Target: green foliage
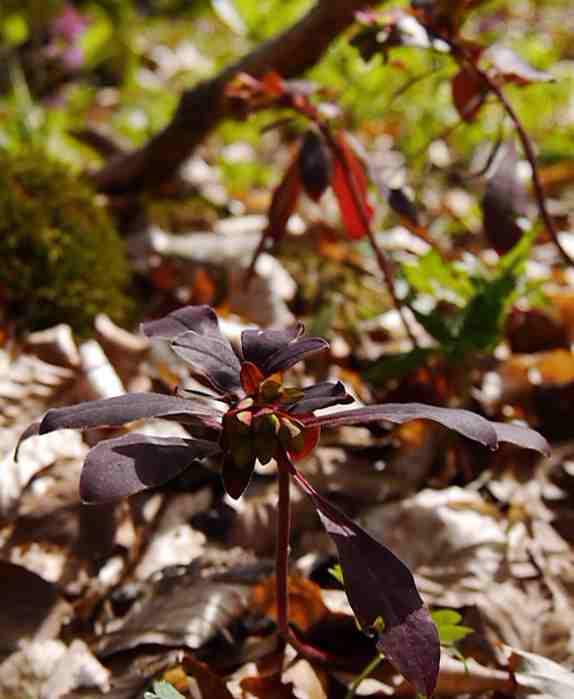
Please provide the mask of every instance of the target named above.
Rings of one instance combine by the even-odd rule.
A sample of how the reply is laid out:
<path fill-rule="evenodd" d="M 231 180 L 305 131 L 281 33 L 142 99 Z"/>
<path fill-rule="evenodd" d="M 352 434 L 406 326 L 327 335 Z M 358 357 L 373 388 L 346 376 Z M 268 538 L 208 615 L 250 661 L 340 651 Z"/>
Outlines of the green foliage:
<path fill-rule="evenodd" d="M 380 385 L 392 378 L 399 378 L 423 365 L 433 356 L 442 356 L 452 363 L 465 362 L 470 356 L 492 351 L 501 339 L 504 323 L 508 313 L 518 297 L 529 297 L 535 301 L 539 300 L 540 288 L 527 283 L 523 272 L 536 234 L 533 230 L 524 234 L 521 241 L 501 259 L 492 271 L 481 267 L 471 272 L 459 263 L 445 261 L 436 251 L 432 250 L 412 263 L 403 265 L 402 273 L 410 288 L 408 302 L 417 320 L 437 344 L 431 348 L 417 348 L 411 351 L 386 358 L 368 369 L 366 373 L 369 381 Z M 428 307 L 430 303 L 432 310 L 418 310 L 421 306 Z"/>
<path fill-rule="evenodd" d="M 296 305 L 300 313 L 313 318 L 310 332 L 327 335 L 335 330 L 344 332 L 349 336 L 356 335 L 358 324 L 362 321 L 371 319 L 388 309 L 388 298 L 381 291 L 379 280 L 375 277 L 366 273 L 359 263 L 345 249 L 346 242 L 339 245 L 344 252 L 338 260 L 337 250 L 332 256 L 327 252 L 321 250 L 320 242 L 309 230 L 305 237 L 289 236 L 281 242 L 278 251 L 278 256 L 298 285 Z"/>
<path fill-rule="evenodd" d="M 432 618 L 438 630 L 440 642 L 442 646 L 451 647 L 458 641 L 462 640 L 474 631 L 472 628 L 461 625 L 462 617 L 459 613 L 453 610 L 446 609 L 444 610 L 438 610 L 432 613 Z"/>
<path fill-rule="evenodd" d="M 158 681 L 153 683 L 153 691 L 145 692 L 144 699 L 184 699 L 183 695 L 173 687 L 170 683 L 163 681 Z"/>
<path fill-rule="evenodd" d="M 336 564 L 332 567 L 328 569 L 330 570 L 328 571 L 333 578 L 342 585 L 344 586 L 344 580 L 342 568 L 340 564 Z"/>
<path fill-rule="evenodd" d="M 534 231 L 531 231 L 508 253 L 500 259 L 493 272 L 483 271 L 478 274 L 472 274 L 455 265 L 442 260 L 436 252 L 429 253 L 414 265 L 406 265 L 404 269 L 405 276 L 415 292 L 428 293 L 431 289 L 436 299 L 450 302 L 451 306 L 447 311 L 438 305 L 429 313 L 415 312 L 417 319 L 425 329 L 440 345 L 443 352 L 455 360 L 464 358 L 469 352 L 485 352 L 493 349 L 499 340 L 507 312 L 524 286 L 522 282 L 524 267 L 534 240 Z"/>
<path fill-rule="evenodd" d="M 280 0 L 234 0 L 234 4 L 247 26 L 251 38 L 255 41 L 269 38 L 273 34 L 297 20 L 314 3 L 310 0 L 291 0 L 287 2 Z"/>
<path fill-rule="evenodd" d="M 0 150 L 0 255 L 2 262 L 0 269 L 0 288 L 5 301 L 5 311 L 9 319 L 23 329 L 41 329 L 60 322 L 68 322 L 80 336 L 91 334 L 94 317 L 99 313 L 105 313 L 118 322 L 125 321 L 131 304 L 124 292 L 129 280 L 129 270 L 123 244 L 105 210 L 89 187 L 69 172 L 66 166 L 48 157 L 40 149 L 31 148 L 13 153 Z"/>

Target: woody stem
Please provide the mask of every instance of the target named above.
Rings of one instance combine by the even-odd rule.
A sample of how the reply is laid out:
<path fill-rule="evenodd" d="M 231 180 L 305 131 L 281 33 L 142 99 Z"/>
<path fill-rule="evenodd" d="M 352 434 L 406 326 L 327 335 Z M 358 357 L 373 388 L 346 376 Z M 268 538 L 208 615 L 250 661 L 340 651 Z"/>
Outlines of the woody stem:
<path fill-rule="evenodd" d="M 289 614 L 288 593 L 288 562 L 291 518 L 290 503 L 290 460 L 286 453 L 280 452 L 277 458 L 279 494 L 278 505 L 276 545 L 276 591 L 277 627 L 286 640 L 290 636 L 288 621 Z"/>

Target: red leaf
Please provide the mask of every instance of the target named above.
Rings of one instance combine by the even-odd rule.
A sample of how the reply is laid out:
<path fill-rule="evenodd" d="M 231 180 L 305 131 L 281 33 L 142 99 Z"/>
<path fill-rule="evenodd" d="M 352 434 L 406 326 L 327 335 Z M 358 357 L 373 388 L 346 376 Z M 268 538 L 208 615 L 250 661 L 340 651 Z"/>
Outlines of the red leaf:
<path fill-rule="evenodd" d="M 266 677 L 247 677 L 241 680 L 240 685 L 243 691 L 259 699 L 268 699 L 272 697 L 276 699 L 296 699 L 297 695 L 294 692 L 294 686 L 292 682 L 284 683 L 281 678 L 281 673 L 277 673 Z"/>
<path fill-rule="evenodd" d="M 373 215 L 373 210 L 368 201 L 368 182 L 364 166 L 361 162 L 348 143 L 343 132 L 335 136 L 334 161 L 334 171 L 332 181 L 332 186 L 337 198 L 345 227 L 350 238 L 357 240 L 367 235 L 369 231 L 369 225 Z"/>
<path fill-rule="evenodd" d="M 233 696 L 227 687 L 224 679 L 215 674 L 208 665 L 196 659 L 189 654 L 184 657 L 183 666 L 187 675 L 195 679 L 200 690 L 201 696 L 210 697 L 210 699 L 233 699 Z"/>
<path fill-rule="evenodd" d="M 261 84 L 268 96 L 280 97 L 284 95 L 286 91 L 285 83 L 279 74 L 275 72 L 269 72 L 262 77 Z"/>
<path fill-rule="evenodd" d="M 454 104 L 462 119 L 468 122 L 472 122 L 480 110 L 485 100 L 487 92 L 483 83 L 479 77 L 473 72 L 466 69 L 461 69 L 453 79 L 451 85 Z"/>
<path fill-rule="evenodd" d="M 320 426 L 313 425 L 304 428 L 304 445 L 298 452 L 290 451 L 289 455 L 293 461 L 300 461 L 310 454 L 318 444 L 320 436 Z"/>
<path fill-rule="evenodd" d="M 296 206 L 302 188 L 301 183 L 297 159 L 293 159 L 284 177 L 273 193 L 272 200 L 268 214 L 268 226 L 266 235 L 268 235 L 276 241 L 280 240 L 284 234 L 288 221 Z"/>
<path fill-rule="evenodd" d="M 241 368 L 240 376 L 242 388 L 243 388 L 247 395 L 254 395 L 258 390 L 260 385 L 264 378 L 264 376 L 255 364 L 248 362 L 243 362 Z"/>

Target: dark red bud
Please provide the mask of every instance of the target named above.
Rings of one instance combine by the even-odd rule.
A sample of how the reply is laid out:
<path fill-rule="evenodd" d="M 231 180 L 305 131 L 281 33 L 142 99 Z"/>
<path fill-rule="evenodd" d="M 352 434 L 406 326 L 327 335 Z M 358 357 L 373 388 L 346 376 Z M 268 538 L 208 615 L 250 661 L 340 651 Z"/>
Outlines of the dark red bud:
<path fill-rule="evenodd" d="M 304 135 L 298 159 L 301 180 L 306 194 L 314 201 L 318 201 L 329 186 L 331 181 L 332 173 L 332 156 L 330 150 L 321 134 L 314 130 L 308 130 Z"/>
<path fill-rule="evenodd" d="M 266 380 L 261 384 L 259 389 L 261 397 L 265 403 L 271 403 L 279 399 L 281 394 L 281 384 L 271 378 Z"/>

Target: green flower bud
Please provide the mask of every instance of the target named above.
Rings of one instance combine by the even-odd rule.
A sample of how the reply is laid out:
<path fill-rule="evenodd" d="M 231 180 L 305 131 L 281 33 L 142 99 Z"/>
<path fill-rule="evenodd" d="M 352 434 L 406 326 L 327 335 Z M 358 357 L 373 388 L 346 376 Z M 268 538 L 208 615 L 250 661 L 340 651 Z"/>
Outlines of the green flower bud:
<path fill-rule="evenodd" d="M 260 389 L 260 395 L 262 399 L 265 403 L 270 403 L 276 401 L 280 398 L 281 390 L 281 384 L 271 379 L 268 379 L 261 384 Z"/>
<path fill-rule="evenodd" d="M 266 464 L 275 456 L 277 448 L 277 438 L 280 428 L 280 422 L 276 415 L 268 413 L 261 416 L 255 420 L 253 438 L 254 436 L 255 452 L 257 457 L 262 464 Z"/>
<path fill-rule="evenodd" d="M 279 434 L 279 439 L 283 447 L 288 451 L 292 451 L 297 452 L 303 450 L 305 443 L 305 436 L 303 427 L 292 420 L 285 418 L 281 418 L 281 428 Z"/>

